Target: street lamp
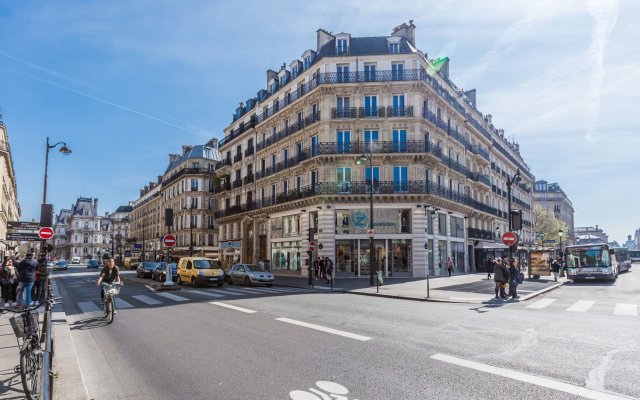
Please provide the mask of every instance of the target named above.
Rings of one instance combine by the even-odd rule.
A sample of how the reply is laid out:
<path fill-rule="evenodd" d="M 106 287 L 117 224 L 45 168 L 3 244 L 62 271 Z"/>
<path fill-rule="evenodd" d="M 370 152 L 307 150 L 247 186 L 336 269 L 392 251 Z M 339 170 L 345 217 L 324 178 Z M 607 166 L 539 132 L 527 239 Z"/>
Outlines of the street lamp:
<path fill-rule="evenodd" d="M 117 233 L 115 239 L 116 237 L 117 244 L 117 248 L 119 252 L 119 261 L 121 265 L 123 261 L 122 258 L 122 254 L 121 243 L 122 237 L 121 233 Z"/>
<path fill-rule="evenodd" d="M 369 153 L 361 155 L 357 160 L 357 164 L 365 163 L 367 161 L 369 162 L 370 182 L 370 186 L 369 197 L 370 205 L 369 228 L 370 232 L 368 232 L 369 240 L 369 266 L 370 286 L 374 285 L 374 272 L 373 268 L 374 260 L 374 255 L 373 240 L 374 236 L 373 231 L 374 227 L 373 220 L 373 196 L 374 176 L 372 162 L 372 148 L 371 143 L 367 143 L 370 145 L 366 147 L 368 147 Z"/>
<path fill-rule="evenodd" d="M 511 186 L 515 183 L 519 183 L 522 179 L 520 169 L 518 168 L 515 175 L 511 179 L 507 179 L 507 184 L 506 182 L 507 187 L 508 207 L 508 222 L 509 232 L 513 231 L 512 230 L 512 226 L 511 203 L 512 199 L 511 194 Z M 509 257 L 511 260 L 513 251 L 513 246 L 509 246 Z"/>
<path fill-rule="evenodd" d="M 46 144 L 45 168 L 43 199 L 42 204 L 46 204 L 47 190 L 48 165 L 49 150 L 54 148 L 61 144 L 63 145 L 59 150 L 61 154 L 67 155 L 71 154 L 71 150 L 65 142 L 59 142 L 50 146 L 49 141 L 49 137 L 47 137 Z"/>
<path fill-rule="evenodd" d="M 190 212 L 190 225 L 189 223 L 190 231 L 189 252 L 190 257 L 194 256 L 193 255 L 193 203 L 190 208 L 189 206 L 188 209 L 185 205 L 182 210 L 189 210 Z"/>
<path fill-rule="evenodd" d="M 562 229 L 561 228 L 558 232 L 559 240 L 559 245 L 560 251 L 561 261 L 564 261 L 563 253 L 562 248 L 562 238 L 564 233 Z"/>

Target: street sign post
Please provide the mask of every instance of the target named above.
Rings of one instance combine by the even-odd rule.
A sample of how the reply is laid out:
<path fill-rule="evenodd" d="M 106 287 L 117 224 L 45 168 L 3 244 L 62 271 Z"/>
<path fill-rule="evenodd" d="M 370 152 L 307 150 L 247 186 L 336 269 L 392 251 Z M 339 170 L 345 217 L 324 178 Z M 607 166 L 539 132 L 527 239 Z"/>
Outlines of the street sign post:
<path fill-rule="evenodd" d="M 6 236 L 6 240 L 11 241 L 37 241 L 41 240 L 38 235 L 37 233 L 32 233 L 12 232 L 8 231 Z"/>
<path fill-rule="evenodd" d="M 309 251 L 314 252 L 312 251 L 316 251 L 317 247 L 317 243 L 314 241 L 310 241 L 309 244 Z"/>
<path fill-rule="evenodd" d="M 174 247 L 176 243 L 176 239 L 174 235 L 170 234 L 163 236 L 163 242 L 165 246 L 170 247 Z"/>
<path fill-rule="evenodd" d="M 28 231 L 32 232 L 39 231 L 40 227 L 39 223 L 35 222 L 15 221 L 7 221 L 7 230 L 12 231 Z"/>
<path fill-rule="evenodd" d="M 368 229 L 367 232 L 368 238 L 373 238 L 375 234 L 375 230 L 373 229 Z"/>
<path fill-rule="evenodd" d="M 39 229 L 38 234 L 39 237 L 44 240 L 47 240 L 53 237 L 54 233 L 53 229 L 50 227 L 43 227 Z"/>
<path fill-rule="evenodd" d="M 505 232 L 502 236 L 502 240 L 505 245 L 511 247 L 517 244 L 519 240 L 518 236 L 516 233 L 512 232 L 508 231 L 510 232 Z"/>

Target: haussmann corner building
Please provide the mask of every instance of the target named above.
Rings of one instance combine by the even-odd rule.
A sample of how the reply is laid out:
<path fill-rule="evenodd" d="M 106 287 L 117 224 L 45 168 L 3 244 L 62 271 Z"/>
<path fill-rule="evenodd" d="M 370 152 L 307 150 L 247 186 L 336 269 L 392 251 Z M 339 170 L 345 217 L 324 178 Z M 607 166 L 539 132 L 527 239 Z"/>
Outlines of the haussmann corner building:
<path fill-rule="evenodd" d="M 475 90 L 466 92 L 456 87 L 448 76 L 448 59 L 429 60 L 415 45 L 415 27 L 412 22 L 396 27 L 389 37 L 353 37 L 348 33 L 334 34 L 318 29 L 316 50 L 310 49 L 277 71 L 267 70 L 267 87 L 239 105 L 218 147 L 222 158 L 216 166 L 216 212 L 223 263 L 270 261 L 275 274 L 308 274 L 308 228 L 315 228 L 318 247 L 313 257 L 329 257 L 335 264 L 336 276 L 369 276 L 369 194 L 373 187 L 374 213 L 374 267 L 387 276 L 419 277 L 444 274 L 446 257 L 452 257 L 459 274 L 482 270 L 486 257 L 505 251 L 496 236 L 507 231 L 507 180 L 521 170 L 522 181 L 512 185 L 513 208 L 523 210 L 524 227 L 519 233 L 523 243 L 532 243 L 531 189 L 534 178 L 520 155 L 518 145 L 510 142 L 475 106 Z"/>

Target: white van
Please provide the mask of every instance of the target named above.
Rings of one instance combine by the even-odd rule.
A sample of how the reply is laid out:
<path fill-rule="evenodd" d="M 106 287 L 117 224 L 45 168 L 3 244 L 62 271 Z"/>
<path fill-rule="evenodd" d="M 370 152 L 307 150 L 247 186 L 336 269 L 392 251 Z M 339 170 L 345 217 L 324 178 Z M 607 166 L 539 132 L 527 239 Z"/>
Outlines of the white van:
<path fill-rule="evenodd" d="M 72 260 L 71 264 L 80 264 L 81 259 L 79 258 L 81 257 L 73 257 Z"/>

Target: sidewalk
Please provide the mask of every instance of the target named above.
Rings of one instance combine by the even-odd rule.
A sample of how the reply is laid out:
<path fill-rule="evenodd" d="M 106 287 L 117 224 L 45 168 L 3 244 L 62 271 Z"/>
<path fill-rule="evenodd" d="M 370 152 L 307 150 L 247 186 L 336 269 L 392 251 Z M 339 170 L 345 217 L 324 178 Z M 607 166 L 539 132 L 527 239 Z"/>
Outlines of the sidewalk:
<path fill-rule="evenodd" d="M 377 292 L 376 286 L 369 286 L 369 278 L 335 278 L 333 291 L 348 293 L 410 300 L 481 304 L 486 303 L 503 303 L 504 300 L 494 299 L 495 295 L 494 290 L 495 284 L 492 279 L 487 279 L 486 273 L 472 274 L 425 278 L 384 278 L 384 285 L 379 287 Z M 519 301 L 525 301 L 563 285 L 567 280 L 563 278 L 555 283 L 551 277 L 542 277 L 538 279 L 527 280 L 518 286 Z M 308 278 L 296 277 L 286 277 L 276 276 L 276 285 L 309 288 Z M 332 288 L 324 280 L 315 280 L 314 288 L 328 291 Z"/>
<path fill-rule="evenodd" d="M 14 372 L 14 367 L 20 364 L 19 347 L 13 330 L 10 324 L 9 318 L 14 315 L 11 313 L 5 313 L 0 318 L 0 400 L 19 399 L 24 399 L 25 397 L 21 382 L 21 378 L 19 373 Z"/>

